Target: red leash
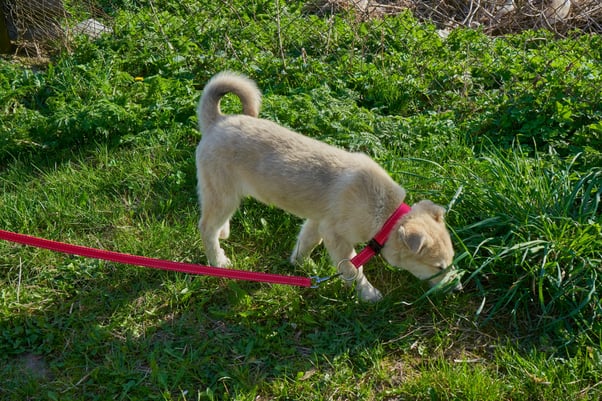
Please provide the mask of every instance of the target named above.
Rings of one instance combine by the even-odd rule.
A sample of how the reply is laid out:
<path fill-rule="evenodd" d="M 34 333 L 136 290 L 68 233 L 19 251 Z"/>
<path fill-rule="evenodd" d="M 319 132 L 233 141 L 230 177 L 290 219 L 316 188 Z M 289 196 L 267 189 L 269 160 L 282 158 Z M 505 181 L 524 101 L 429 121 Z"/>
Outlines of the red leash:
<path fill-rule="evenodd" d="M 7 231 L 0 229 L 0 239 L 16 243 L 89 258 L 100 259 L 117 263 L 142 266 L 157 269 L 193 274 L 241 280 L 315 288 L 321 283 L 339 275 L 321 278 L 315 277 L 286 276 L 275 274 L 239 270 L 164 260 L 75 245 Z M 380 230 L 360 253 L 355 256 L 350 262 L 358 268 L 364 264 L 382 249 L 397 221 L 411 210 L 407 204 L 402 203 L 398 208 L 388 219 Z"/>
<path fill-rule="evenodd" d="M 306 287 L 313 287 L 324 280 L 317 278 L 309 278 L 297 276 L 288 276 L 258 272 L 237 270 L 179 262 L 169 261 L 134 255 L 98 249 L 64 243 L 11 232 L 0 229 L 0 239 L 22 244 L 78 256 L 105 260 L 117 263 L 142 266 L 152 268 L 201 275 L 251 281 Z M 315 279 L 316 285 L 311 281 Z"/>

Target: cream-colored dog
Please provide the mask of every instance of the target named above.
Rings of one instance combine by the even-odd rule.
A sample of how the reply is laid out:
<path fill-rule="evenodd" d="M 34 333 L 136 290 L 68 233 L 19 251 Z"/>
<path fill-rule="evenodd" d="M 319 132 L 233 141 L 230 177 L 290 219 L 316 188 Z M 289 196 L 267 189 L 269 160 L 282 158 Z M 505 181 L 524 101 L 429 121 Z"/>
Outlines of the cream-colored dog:
<path fill-rule="evenodd" d="M 365 301 L 377 301 L 382 295 L 365 277 L 361 267 L 357 270 L 349 261 L 355 254 L 354 245 L 369 241 L 381 228 L 388 218 L 404 200 L 406 193 L 380 166 L 364 154 L 348 152 L 291 131 L 270 121 L 257 118 L 261 102 L 261 93 L 254 82 L 236 73 L 222 72 L 211 79 L 205 87 L 197 111 L 202 138 L 196 150 L 198 192 L 201 211 L 199 226 L 209 263 L 224 267 L 232 265 L 218 241 L 229 237 L 229 221 L 243 197 L 251 196 L 264 203 L 274 205 L 305 219 L 290 261 L 298 262 L 309 255 L 314 247 L 323 241 L 332 260 L 344 277 L 354 277 L 359 295 Z M 450 237 L 444 225 L 444 209 L 428 201 L 422 201 L 412 206 L 411 211 L 398 221 L 382 250 L 383 256 L 391 265 L 404 268 L 420 279 L 429 279 L 431 286 L 452 277 L 451 263 L 454 254 Z M 239 97 L 243 108 L 243 115 L 223 115 L 220 110 L 220 99 L 230 91 Z"/>

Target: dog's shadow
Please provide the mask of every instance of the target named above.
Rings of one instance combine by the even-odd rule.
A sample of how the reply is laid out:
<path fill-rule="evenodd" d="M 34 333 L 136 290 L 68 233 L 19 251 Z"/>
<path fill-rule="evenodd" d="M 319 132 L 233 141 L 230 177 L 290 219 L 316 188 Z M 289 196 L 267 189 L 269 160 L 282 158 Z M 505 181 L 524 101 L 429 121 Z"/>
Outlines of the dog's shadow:
<path fill-rule="evenodd" d="M 425 285 L 408 274 L 385 269 L 379 259 L 366 268 L 386 295 L 379 304 L 362 303 L 342 281 L 333 280 L 316 289 L 291 287 L 195 276 L 116 265 L 77 258 L 66 258 L 62 267 L 67 275 L 78 274 L 76 285 L 44 308 L 27 311 L 10 320 L 2 319 L 0 328 L 5 340 L 14 342 L 14 348 L 7 360 L 5 383 L 20 395 L 34 394 L 46 387 L 77 397 L 104 382 L 119 383 L 120 393 L 111 396 L 141 398 L 158 389 L 177 393 L 181 389 L 209 389 L 216 395 L 252 392 L 260 386 L 278 385 L 299 380 L 325 381 L 337 374 L 336 365 L 342 363 L 349 367 L 353 375 L 361 376 L 376 368 L 384 360 L 395 360 L 412 348 L 414 344 L 435 331 L 438 321 L 445 330 L 450 329 L 445 320 L 450 311 L 437 314 L 438 305 L 427 301 L 411 305 L 407 304 L 424 293 Z M 32 355 L 43 373 L 30 368 Z"/>
<path fill-rule="evenodd" d="M 405 305 L 424 294 L 425 286 L 408 274 L 385 269 L 382 260 L 375 259 L 366 268 L 367 274 L 386 295 L 378 305 L 359 302 L 353 291 L 338 280 L 329 281 L 315 290 L 183 275 L 66 257 L 57 266 L 66 283 L 75 285 L 46 300 L 44 307 L 27 309 L 0 322 L 0 332 L 4 337 L 5 386 L 23 399 L 49 388 L 77 398 L 100 383 L 118 383 L 120 394 L 111 394 L 116 398 L 145 398 L 149 393 L 182 389 L 209 389 L 217 394 L 249 392 L 263 383 L 290 382 L 297 378 L 314 380 L 336 374 L 332 361 L 348 360 L 354 374 L 359 375 L 378 367 L 377 353 L 394 359 L 423 333 L 422 327 L 432 328 L 434 324 L 413 320 L 417 314 L 439 319 L 428 303 Z M 315 263 L 292 267 L 287 260 L 301 220 L 284 217 L 284 213 L 246 200 L 232 220 L 233 236 L 223 243 L 228 252 L 245 265 L 273 273 L 307 275 L 327 275 L 335 272 L 322 246 L 313 251 Z M 186 200 L 194 201 L 192 165 L 187 164 L 185 181 L 179 183 L 169 178 L 157 180 L 153 185 L 170 193 L 185 191 L 193 196 L 180 197 L 166 206 L 160 201 L 146 205 L 145 213 L 158 220 L 186 208 Z M 199 249 L 197 263 L 203 259 Z"/>

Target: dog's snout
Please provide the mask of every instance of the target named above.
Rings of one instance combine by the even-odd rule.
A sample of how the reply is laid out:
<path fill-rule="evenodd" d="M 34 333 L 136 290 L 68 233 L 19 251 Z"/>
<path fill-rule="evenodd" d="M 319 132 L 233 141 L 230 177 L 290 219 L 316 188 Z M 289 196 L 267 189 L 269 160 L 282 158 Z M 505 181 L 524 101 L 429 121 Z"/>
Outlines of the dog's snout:
<path fill-rule="evenodd" d="M 432 278 L 428 279 L 429 285 L 432 287 L 441 286 L 445 291 L 458 292 L 463 291 L 463 286 L 460 279 L 461 275 L 458 274 L 453 265 L 452 265 L 442 270 Z"/>

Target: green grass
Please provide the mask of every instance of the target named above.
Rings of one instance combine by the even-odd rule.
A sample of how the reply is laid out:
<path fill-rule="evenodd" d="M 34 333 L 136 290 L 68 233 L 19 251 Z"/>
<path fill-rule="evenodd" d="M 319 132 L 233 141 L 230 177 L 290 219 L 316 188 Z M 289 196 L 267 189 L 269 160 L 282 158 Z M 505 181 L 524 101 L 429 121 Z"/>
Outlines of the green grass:
<path fill-rule="evenodd" d="M 198 220 L 193 153 L 199 138 L 194 109 L 204 82 L 217 71 L 228 68 L 243 71 L 257 80 L 265 95 L 262 116 L 332 144 L 371 155 L 408 189 L 410 203 L 427 197 L 446 206 L 465 291 L 453 294 L 434 293 L 407 273 L 389 268 L 380 258 L 367 265 L 367 275 L 386 296 L 380 304 L 363 304 L 338 280 L 314 290 L 189 276 L 74 257 L 0 242 L 0 398 L 8 400 L 130 399 L 187 400 L 347 399 L 382 400 L 598 400 L 602 395 L 602 307 L 599 294 L 602 259 L 600 99 L 602 43 L 599 36 L 577 36 L 559 41 L 543 31 L 492 39 L 472 30 L 457 30 L 443 42 L 432 27 L 419 24 L 407 14 L 359 23 L 352 14 L 326 18 L 303 14 L 300 2 L 232 2 L 236 13 L 222 2 L 155 2 L 157 12 L 129 1 L 113 8 L 115 34 L 93 42 L 79 40 L 71 53 L 58 54 L 45 71 L 34 71 L 0 59 L 0 228 L 94 247 L 194 263 L 206 263 L 196 224 Z M 292 267 L 286 262 L 301 220 L 248 199 L 232 219 L 232 238 L 222 243 L 237 268 L 295 275 L 326 275 L 334 271 L 322 249 L 315 250 L 314 262 Z M 228 97 L 223 109 L 234 113 L 240 105 Z"/>

